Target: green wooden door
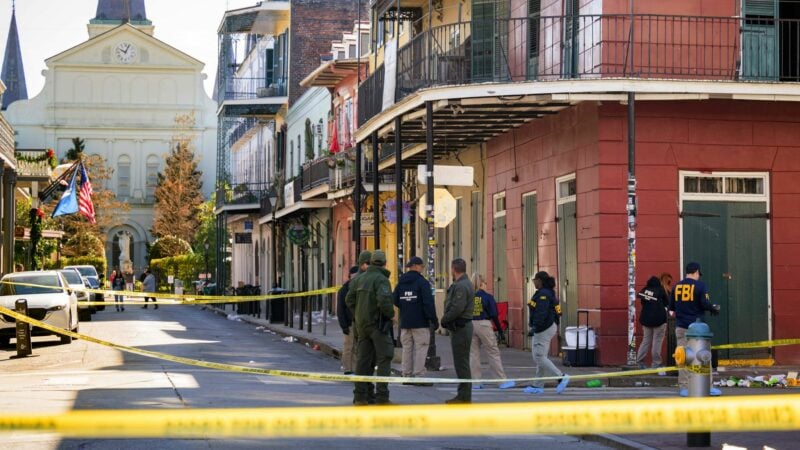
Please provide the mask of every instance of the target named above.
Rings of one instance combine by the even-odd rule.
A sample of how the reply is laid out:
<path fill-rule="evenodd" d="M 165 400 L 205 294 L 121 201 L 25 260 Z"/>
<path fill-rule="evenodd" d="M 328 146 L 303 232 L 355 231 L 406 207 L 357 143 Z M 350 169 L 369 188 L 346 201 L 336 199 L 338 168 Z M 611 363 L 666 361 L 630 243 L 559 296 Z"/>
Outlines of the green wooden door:
<path fill-rule="evenodd" d="M 744 18 L 741 30 L 742 62 L 742 78 L 752 80 L 777 80 L 779 73 L 779 42 L 777 38 L 777 30 L 778 4 L 777 0 L 742 0 L 742 14 Z"/>
<path fill-rule="evenodd" d="M 578 293 L 577 248 L 576 203 L 572 201 L 558 206 L 558 260 L 559 272 L 557 292 L 562 308 L 562 315 L 561 328 L 577 325 Z"/>
<path fill-rule="evenodd" d="M 499 217 L 494 218 L 493 227 L 493 250 L 494 272 L 493 284 L 494 294 L 498 302 L 503 302 L 508 301 L 507 292 L 507 276 L 506 251 L 507 247 L 506 240 L 506 218 L 504 215 Z"/>
<path fill-rule="evenodd" d="M 508 73 L 508 32 L 509 0 L 473 0 L 472 4 L 471 41 L 471 73 L 473 81 L 491 81 L 506 80 Z"/>
<path fill-rule="evenodd" d="M 578 36 L 580 16 L 580 4 L 579 0 L 565 0 L 564 28 L 563 45 L 563 60 L 562 75 L 565 77 L 571 77 L 578 74 Z"/>
<path fill-rule="evenodd" d="M 720 344 L 765 340 L 769 339 L 767 232 L 766 204 L 762 202 L 710 202 L 686 201 L 683 205 L 683 262 L 697 261 L 703 268 L 703 279 L 709 290 L 711 301 L 722 306 L 719 316 L 706 318 L 714 333 L 713 344 Z M 770 355 L 766 349 L 720 351 L 720 359 L 762 358 Z"/>
<path fill-rule="evenodd" d="M 535 194 L 523 196 L 523 272 L 525 285 L 524 290 L 524 302 L 531 298 L 535 291 L 533 279 L 539 267 L 538 260 L 538 234 L 537 211 L 537 196 Z M 529 311 L 527 307 L 523 307 L 523 326 L 527 328 Z M 524 339 L 524 347 L 529 349 L 529 339 Z"/>

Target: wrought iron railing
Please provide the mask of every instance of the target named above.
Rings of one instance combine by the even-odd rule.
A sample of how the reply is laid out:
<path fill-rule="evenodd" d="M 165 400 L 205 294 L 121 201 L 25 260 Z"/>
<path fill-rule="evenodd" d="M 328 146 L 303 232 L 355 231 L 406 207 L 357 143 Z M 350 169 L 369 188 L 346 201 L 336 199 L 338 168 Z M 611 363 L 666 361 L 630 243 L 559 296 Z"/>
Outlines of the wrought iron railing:
<path fill-rule="evenodd" d="M 332 169 L 331 165 L 335 165 L 335 161 L 333 157 L 321 157 L 305 164 L 304 165 L 302 171 L 302 191 L 305 192 L 328 183 L 330 178 L 330 172 Z"/>
<path fill-rule="evenodd" d="M 790 19 L 648 15 L 579 15 L 493 20 L 475 20 L 442 25 L 420 33 L 398 51 L 395 96 L 397 101 L 421 89 L 440 86 L 527 81 L 611 78 L 651 78 L 722 81 L 800 82 L 800 20 Z M 359 126 L 382 111 L 385 73 L 382 65 L 361 84 L 359 94 Z"/>
<path fill-rule="evenodd" d="M 219 208 L 228 205 L 237 205 L 258 204 L 260 208 L 261 199 L 267 197 L 272 184 L 264 182 L 256 183 L 238 183 L 231 186 L 230 185 L 218 186 L 216 193 L 216 206 Z"/>
<path fill-rule="evenodd" d="M 236 118 L 236 123 L 232 127 L 227 139 L 227 149 L 229 149 L 238 141 L 243 137 L 259 123 L 259 119 L 254 117 L 244 117 L 240 118 Z"/>
<path fill-rule="evenodd" d="M 275 97 L 283 97 L 287 95 L 287 83 L 285 78 L 277 78 L 273 80 L 268 80 L 262 77 L 258 78 L 232 77 L 226 79 L 224 88 L 219 95 L 221 100 L 250 100 Z"/>

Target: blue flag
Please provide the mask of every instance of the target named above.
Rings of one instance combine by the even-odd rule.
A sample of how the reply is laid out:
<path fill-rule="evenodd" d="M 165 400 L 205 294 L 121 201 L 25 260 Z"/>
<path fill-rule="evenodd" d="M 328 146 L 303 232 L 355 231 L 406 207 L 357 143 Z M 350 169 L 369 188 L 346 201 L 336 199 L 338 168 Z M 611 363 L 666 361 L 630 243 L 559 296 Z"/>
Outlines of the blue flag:
<path fill-rule="evenodd" d="M 67 189 L 62 196 L 52 215 L 53 218 L 64 215 L 76 214 L 79 211 L 76 184 L 76 176 L 78 171 L 75 169 L 70 183 Z"/>

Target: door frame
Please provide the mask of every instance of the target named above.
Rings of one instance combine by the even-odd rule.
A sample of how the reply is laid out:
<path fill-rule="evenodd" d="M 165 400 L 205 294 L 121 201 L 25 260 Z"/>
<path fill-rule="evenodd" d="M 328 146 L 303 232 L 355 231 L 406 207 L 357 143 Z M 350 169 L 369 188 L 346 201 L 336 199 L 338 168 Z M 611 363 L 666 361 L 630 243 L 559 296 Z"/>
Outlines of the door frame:
<path fill-rule="evenodd" d="M 522 214 L 522 219 L 523 259 L 522 264 L 525 272 L 529 271 L 525 266 L 526 257 L 524 252 L 526 242 L 532 242 L 537 255 L 536 260 L 536 267 L 534 269 L 534 273 L 538 272 L 540 267 L 538 242 L 539 240 L 538 213 L 538 202 L 537 191 L 533 190 L 522 194 L 521 198 Z M 526 232 L 528 227 L 527 226 L 525 211 L 525 200 L 529 197 L 537 197 L 536 203 L 537 215 L 536 213 L 537 221 L 536 228 L 537 236 L 527 236 Z M 523 330 L 528 325 L 529 317 L 529 313 L 527 305 L 527 301 L 530 299 L 534 292 L 529 292 L 527 280 L 523 289 L 524 294 L 522 301 Z M 523 339 L 523 349 L 530 349 L 530 339 Z"/>
<path fill-rule="evenodd" d="M 722 171 L 702 171 L 679 170 L 678 177 L 678 187 L 679 197 L 678 204 L 679 212 L 678 216 L 679 226 L 680 277 L 682 280 L 685 263 L 683 247 L 684 237 L 684 222 L 682 217 L 684 201 L 732 202 L 765 203 L 768 216 L 766 230 L 767 286 L 767 297 L 768 339 L 772 341 L 774 334 L 773 330 L 772 275 L 771 228 L 770 176 L 769 172 L 756 171 L 752 172 Z M 685 177 L 717 178 L 722 176 L 724 189 L 724 177 L 731 177 L 762 178 L 764 187 L 762 194 L 696 193 L 685 193 Z"/>
<path fill-rule="evenodd" d="M 577 172 L 573 172 L 568 174 L 555 178 L 555 197 L 556 201 L 555 210 L 555 217 L 560 220 L 564 219 L 558 217 L 559 210 L 559 206 L 570 203 L 575 203 L 576 216 L 575 220 L 576 228 L 575 236 L 576 240 L 576 258 L 577 256 L 578 237 L 577 232 Z M 561 242 L 562 238 L 559 232 L 559 224 L 557 220 L 556 225 L 556 263 L 557 279 L 556 294 L 559 298 L 560 302 L 570 302 L 571 300 L 567 294 L 566 290 L 561 291 L 563 281 L 566 274 L 561 272 L 561 258 L 562 246 Z M 565 196 L 561 197 L 559 189 L 561 184 L 570 181 L 575 181 L 576 185 L 576 190 L 575 194 Z M 569 326 L 569 314 L 566 313 L 560 323 L 561 332 Z M 579 307 L 579 303 L 576 298 L 575 304 L 576 314 Z M 564 266 L 565 272 L 567 271 L 566 262 L 564 260 Z M 566 258 L 566 249 L 563 250 Z M 576 275 L 577 273 L 577 260 L 576 262 Z M 579 291 L 576 285 L 576 293 Z M 577 278 L 573 281 L 577 283 Z M 578 325 L 576 320 L 575 326 Z"/>

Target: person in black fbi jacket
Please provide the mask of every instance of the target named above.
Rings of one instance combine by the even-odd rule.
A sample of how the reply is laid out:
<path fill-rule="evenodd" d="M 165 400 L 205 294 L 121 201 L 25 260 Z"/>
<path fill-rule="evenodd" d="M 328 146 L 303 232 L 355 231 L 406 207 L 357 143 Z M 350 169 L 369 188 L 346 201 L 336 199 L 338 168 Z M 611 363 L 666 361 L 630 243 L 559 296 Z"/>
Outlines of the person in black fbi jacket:
<path fill-rule="evenodd" d="M 535 377 L 545 376 L 545 371 L 550 373 L 547 375 L 561 377 L 555 391 L 560 394 L 565 390 L 569 382 L 569 376 L 559 370 L 548 357 L 548 353 L 553 337 L 557 336 L 560 306 L 553 290 L 555 286 L 555 279 L 549 276 L 548 272 L 540 271 L 534 277 L 534 285 L 537 290 L 529 301 L 529 335 L 532 340 L 531 344 L 533 359 L 536 366 Z M 540 381 L 536 381 L 530 386 L 524 389 L 524 393 L 535 394 L 542 394 L 544 383 Z"/>
<path fill-rule="evenodd" d="M 720 306 L 711 303 L 707 287 L 700 279 L 702 273 L 700 264 L 696 262 L 690 262 L 686 267 L 684 279 L 676 284 L 670 299 L 669 310 L 675 315 L 676 321 L 675 335 L 678 346 L 686 346 L 686 335 L 689 326 L 696 321 L 703 321 L 707 310 L 713 315 L 719 314 Z M 679 395 L 683 397 L 688 396 L 688 384 L 689 376 L 688 371 L 681 369 L 679 373 Z M 722 391 L 713 387 L 709 390 L 712 396 L 720 396 Z"/>
<path fill-rule="evenodd" d="M 393 294 L 394 305 L 399 309 L 402 350 L 402 373 L 404 377 L 423 377 L 427 374 L 425 364 L 431 337 L 430 328 L 436 329 L 439 327 L 431 284 L 422 274 L 424 263 L 420 257 L 412 257 L 405 266 L 409 270 L 401 275 Z M 433 386 L 428 383 L 414 383 L 423 386 Z"/>
<path fill-rule="evenodd" d="M 657 276 L 651 276 L 645 287 L 638 293 L 642 306 L 639 322 L 643 329 L 643 339 L 638 351 L 636 361 L 640 368 L 644 368 L 644 361 L 648 352 L 652 353 L 652 368 L 662 367 L 661 351 L 667 325 L 667 312 L 669 305 L 669 296 Z M 660 375 L 666 373 L 660 371 Z"/>

